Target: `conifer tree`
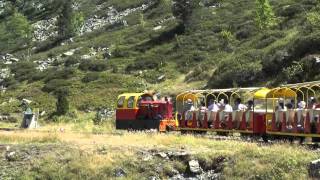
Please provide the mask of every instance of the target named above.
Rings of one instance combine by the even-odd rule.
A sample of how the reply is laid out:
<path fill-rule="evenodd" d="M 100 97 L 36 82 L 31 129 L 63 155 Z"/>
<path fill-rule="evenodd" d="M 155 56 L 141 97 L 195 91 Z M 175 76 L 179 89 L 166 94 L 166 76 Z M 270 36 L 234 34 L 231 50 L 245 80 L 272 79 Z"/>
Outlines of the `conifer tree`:
<path fill-rule="evenodd" d="M 275 25 L 276 25 L 276 18 L 272 9 L 271 4 L 270 6 L 269 0 L 256 0 L 256 19 L 258 26 L 260 29 L 264 29 L 269 28 Z"/>

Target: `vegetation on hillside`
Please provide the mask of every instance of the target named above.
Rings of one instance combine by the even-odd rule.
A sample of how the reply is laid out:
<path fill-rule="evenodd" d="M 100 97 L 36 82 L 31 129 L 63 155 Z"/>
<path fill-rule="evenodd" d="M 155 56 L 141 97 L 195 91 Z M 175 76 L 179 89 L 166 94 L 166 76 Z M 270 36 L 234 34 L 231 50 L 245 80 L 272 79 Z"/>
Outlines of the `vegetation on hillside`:
<path fill-rule="evenodd" d="M 1 54 L 12 53 L 22 61 L 9 65 L 2 64 L 1 67 L 9 67 L 14 75 L 5 79 L 2 83 L 10 89 L 0 100 L 4 102 L 13 97 L 34 99 L 36 105 L 49 112 L 55 112 L 55 93 L 58 89 L 67 87 L 70 91 L 70 103 L 71 109 L 80 110 L 92 109 L 100 107 L 112 106 L 117 94 L 127 91 L 139 91 L 156 88 L 160 92 L 173 94 L 178 91 L 192 87 L 198 89 L 206 87 L 214 88 L 275 85 L 282 83 L 290 83 L 315 80 L 319 79 L 319 64 L 316 60 L 319 56 L 320 32 L 319 25 L 320 19 L 319 10 L 320 4 L 319 0 L 276 0 L 239 0 L 235 1 L 219 0 L 186 1 L 180 0 L 154 0 L 145 10 L 136 11 L 124 17 L 128 27 L 120 24 L 107 25 L 90 33 L 86 33 L 80 36 L 76 33 L 81 25 L 90 18 L 98 17 L 106 17 L 107 8 L 112 6 L 120 12 L 130 8 L 134 8 L 150 2 L 143 0 L 125 1 L 104 1 L 94 0 L 90 1 L 74 0 L 73 4 L 64 3 L 59 0 L 43 2 L 43 9 L 37 10 L 30 6 L 31 1 L 17 1 L 8 6 L 0 18 L 6 19 L 0 23 L 0 32 L 2 40 L 0 42 Z M 43 19 L 58 17 L 58 35 L 38 43 L 30 41 L 31 24 Z M 53 63 L 52 67 L 42 72 L 36 69 L 38 65 L 33 61 L 42 61 L 75 49 L 74 54 L 70 57 L 63 56 Z M 82 59 L 83 55 L 88 55 L 93 49 L 108 47 L 111 54 L 99 53 L 87 60 Z M 19 111 L 15 104 L 10 104 L 10 108 L 4 106 L 0 108 L 10 110 Z M 179 83 L 180 89 L 172 90 Z M 8 40 L 16 42 L 11 46 Z M 38 95 L 49 98 L 35 98 Z M 76 9 L 72 9 L 74 4 L 78 4 Z M 68 37 L 73 37 L 70 43 Z M 30 91 L 42 92 L 36 94 Z"/>

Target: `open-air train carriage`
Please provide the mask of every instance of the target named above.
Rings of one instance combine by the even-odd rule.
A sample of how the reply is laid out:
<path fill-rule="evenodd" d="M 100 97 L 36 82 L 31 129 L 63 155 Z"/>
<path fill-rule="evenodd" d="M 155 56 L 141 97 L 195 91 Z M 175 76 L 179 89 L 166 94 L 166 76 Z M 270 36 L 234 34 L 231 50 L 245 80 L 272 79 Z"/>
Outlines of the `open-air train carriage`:
<path fill-rule="evenodd" d="M 210 108 L 205 110 L 201 110 L 201 106 L 204 106 L 208 107 L 212 106 L 212 103 L 221 104 L 222 102 L 232 107 L 235 101 L 237 101 L 241 103 L 252 102 L 254 92 L 261 88 L 234 88 L 232 89 L 208 90 L 199 90 L 189 91 L 179 94 L 176 99 L 177 110 L 177 117 L 179 117 L 180 127 L 183 130 L 195 130 L 208 131 L 227 132 L 231 132 L 237 131 L 245 133 L 252 133 L 258 129 L 258 127 L 254 128 L 253 117 L 253 107 L 249 109 L 244 109 L 232 108 L 235 110 L 228 111 L 221 109 L 210 110 Z M 194 105 L 194 110 L 190 110 L 184 107 L 188 106 L 188 102 Z"/>

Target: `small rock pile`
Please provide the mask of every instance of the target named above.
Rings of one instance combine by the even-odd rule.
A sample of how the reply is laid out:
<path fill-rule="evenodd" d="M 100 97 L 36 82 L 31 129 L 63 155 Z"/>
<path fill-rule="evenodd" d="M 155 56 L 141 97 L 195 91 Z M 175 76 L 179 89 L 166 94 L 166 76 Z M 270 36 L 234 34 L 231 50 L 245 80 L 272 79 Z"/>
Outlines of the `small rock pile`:
<path fill-rule="evenodd" d="M 187 168 L 181 172 L 175 169 L 170 170 L 171 176 L 167 179 L 174 180 L 187 180 L 208 179 L 217 180 L 221 179 L 221 173 L 224 167 L 224 163 L 226 159 L 225 157 L 219 157 L 213 160 L 211 164 L 207 164 L 196 159 L 192 157 L 192 154 L 188 152 L 183 150 L 179 151 L 167 151 L 151 150 L 149 151 L 143 151 L 139 152 L 142 161 L 150 161 L 155 158 L 160 158 L 166 161 L 179 161 L 186 165 Z M 160 174 L 163 169 L 162 164 L 163 163 L 159 163 L 159 165 L 155 171 Z M 153 176 L 148 178 L 156 180 L 161 178 L 159 176 Z"/>
<path fill-rule="evenodd" d="M 8 65 L 12 64 L 16 62 L 18 62 L 21 60 L 17 58 L 13 55 L 8 53 L 4 55 L 0 55 L 0 61 L 4 63 L 2 64 Z"/>
<path fill-rule="evenodd" d="M 80 35 L 85 34 L 83 33 L 91 32 L 95 30 L 99 29 L 107 25 L 112 25 L 117 23 L 121 23 L 126 26 L 127 24 L 128 23 L 122 19 L 127 16 L 129 16 L 128 15 L 137 11 L 142 11 L 148 8 L 151 4 L 151 3 L 147 4 L 143 4 L 140 6 L 135 8 L 127 9 L 121 12 L 118 12 L 113 6 L 109 7 L 108 8 L 106 15 L 108 15 L 106 17 L 102 17 L 94 16 L 93 17 L 86 20 L 83 26 L 80 31 Z M 98 8 L 102 9 L 102 7 L 97 8 L 100 9 Z"/>
<path fill-rule="evenodd" d="M 44 41 L 51 37 L 57 36 L 58 34 L 56 23 L 57 21 L 57 17 L 55 17 L 53 18 L 39 21 L 33 24 L 32 26 L 34 30 L 33 35 L 33 41 Z"/>
<path fill-rule="evenodd" d="M 8 4 L 4 1 L 2 1 L 0 0 L 0 16 L 3 12 L 4 14 L 6 4 Z"/>

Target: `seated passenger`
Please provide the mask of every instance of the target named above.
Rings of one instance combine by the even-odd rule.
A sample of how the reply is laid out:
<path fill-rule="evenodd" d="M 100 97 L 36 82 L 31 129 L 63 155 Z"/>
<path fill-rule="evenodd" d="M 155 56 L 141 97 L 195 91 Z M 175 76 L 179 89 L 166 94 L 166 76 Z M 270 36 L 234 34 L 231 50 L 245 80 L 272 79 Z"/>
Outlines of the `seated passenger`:
<path fill-rule="evenodd" d="M 219 107 L 216 101 L 211 99 L 209 103 L 208 110 L 212 112 L 217 112 L 219 109 Z"/>
<path fill-rule="evenodd" d="M 317 110 L 319 110 L 319 104 L 318 104 L 316 99 L 315 97 L 311 97 L 309 101 L 308 109 L 310 109 L 309 114 L 310 114 L 311 126 L 311 133 L 316 133 L 317 129 L 317 123 L 319 120 L 319 113 L 318 115 Z"/>
<path fill-rule="evenodd" d="M 284 99 L 283 98 L 279 98 L 278 103 L 278 104 L 275 109 L 277 111 L 287 111 L 287 108 L 284 104 Z"/>
<path fill-rule="evenodd" d="M 303 132 L 304 130 L 304 111 L 306 108 L 306 102 L 304 101 L 300 101 L 298 104 L 297 113 L 297 117 L 298 115 L 297 119 L 298 123 L 297 121 L 297 128 L 298 132 Z"/>
<path fill-rule="evenodd" d="M 230 113 L 228 112 L 233 112 L 233 109 L 231 105 L 229 103 L 228 105 L 228 100 L 226 100 L 225 103 L 224 111 Z"/>
<path fill-rule="evenodd" d="M 198 121 L 199 123 L 200 128 L 202 125 L 202 121 L 204 121 L 204 117 L 207 110 L 207 109 L 204 102 L 201 102 L 201 105 L 199 109 L 199 116 L 198 120 L 200 121 Z"/>
<path fill-rule="evenodd" d="M 248 111 L 252 111 L 253 110 L 254 102 L 251 100 L 250 99 L 247 103 L 248 105 L 246 110 Z"/>
<path fill-rule="evenodd" d="M 252 128 L 253 128 L 253 116 L 252 112 L 254 108 L 254 104 L 253 100 L 249 100 L 247 103 L 246 116 L 246 123 L 247 127 Z"/>
<path fill-rule="evenodd" d="M 317 103 L 315 97 L 310 97 L 308 107 L 306 108 L 311 109 L 316 109 L 317 107 Z"/>
<path fill-rule="evenodd" d="M 245 111 L 247 108 L 247 106 L 241 103 L 241 99 L 239 98 L 238 97 L 235 101 L 235 106 L 234 110 L 237 111 Z"/>
<path fill-rule="evenodd" d="M 285 106 L 288 108 L 286 109 L 293 109 L 294 107 L 295 102 L 294 101 L 292 98 L 288 103 L 287 102 Z"/>

